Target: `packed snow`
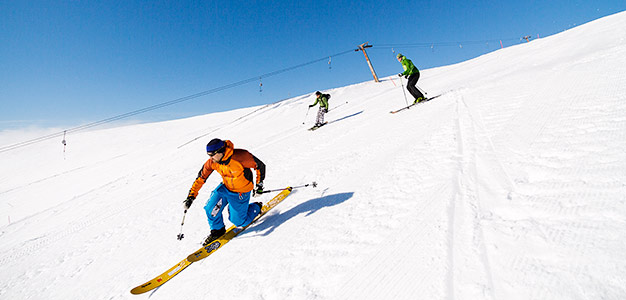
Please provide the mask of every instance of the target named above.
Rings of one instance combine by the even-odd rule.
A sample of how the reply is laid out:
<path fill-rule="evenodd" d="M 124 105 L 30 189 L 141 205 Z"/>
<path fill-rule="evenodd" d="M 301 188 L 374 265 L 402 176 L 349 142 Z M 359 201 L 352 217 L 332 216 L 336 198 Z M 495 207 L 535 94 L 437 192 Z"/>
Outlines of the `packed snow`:
<path fill-rule="evenodd" d="M 329 124 L 315 131 L 307 131 L 313 124 L 317 107 L 306 114 L 314 92 L 277 103 L 178 120 L 97 130 L 68 135 L 65 153 L 60 140 L 51 140 L 0 154 L 0 299 L 506 299 L 626 299 L 626 13 L 615 14 L 552 36 L 486 54 L 470 61 L 422 71 L 419 86 L 439 98 L 397 114 L 388 113 L 407 104 L 399 77 L 387 75 L 381 83 L 369 82 L 329 90 L 331 111 L 325 116 Z M 202 164 L 208 159 L 203 147 L 212 138 L 231 139 L 237 148 L 247 149 L 267 164 L 266 189 L 318 182 L 319 186 L 296 189 L 285 201 L 212 256 L 193 264 L 160 288 L 141 295 L 130 295 L 130 290 L 160 274 L 200 247 L 209 230 L 203 206 L 213 188 L 220 182 L 219 174 L 212 174 L 185 218 L 184 239 L 179 242 L 184 200 Z M 0 134 L 0 145 L 6 145 L 16 132 Z M 257 200 L 268 201 L 274 194 L 265 194 Z M 407 56 L 419 66 L 420 57 Z"/>

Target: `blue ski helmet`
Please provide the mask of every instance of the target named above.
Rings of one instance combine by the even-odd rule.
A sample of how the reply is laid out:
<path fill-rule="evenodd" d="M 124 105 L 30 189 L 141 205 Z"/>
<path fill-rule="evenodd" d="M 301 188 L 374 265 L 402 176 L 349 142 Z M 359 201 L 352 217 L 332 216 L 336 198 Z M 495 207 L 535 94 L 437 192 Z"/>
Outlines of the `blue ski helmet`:
<path fill-rule="evenodd" d="M 211 140 L 206 146 L 206 149 L 207 153 L 214 152 L 215 152 L 225 147 L 225 142 L 220 139 L 214 138 L 216 139 Z"/>

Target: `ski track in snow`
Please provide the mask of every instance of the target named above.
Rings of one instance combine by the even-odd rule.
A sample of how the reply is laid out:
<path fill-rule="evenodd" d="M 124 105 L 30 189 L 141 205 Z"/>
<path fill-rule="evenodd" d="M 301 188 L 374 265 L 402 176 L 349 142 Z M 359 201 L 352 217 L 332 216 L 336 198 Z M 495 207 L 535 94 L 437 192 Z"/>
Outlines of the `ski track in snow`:
<path fill-rule="evenodd" d="M 99 130 L 68 136 L 67 154 L 59 155 L 58 140 L 0 155 L 0 166 L 9 171 L 0 177 L 0 216 L 13 222 L 0 228 L 0 299 L 536 299 L 626 299 L 626 57 L 626 38 L 614 38 L 626 35 L 626 13 L 621 13 L 542 39 L 498 51 L 455 65 L 422 71 L 421 85 L 433 95 L 443 93 L 437 99 L 393 115 L 388 112 L 406 104 L 400 85 L 385 79 L 380 83 L 368 82 L 329 90 L 331 110 L 326 115 L 327 126 L 308 132 L 318 108 L 305 111 L 314 98 L 308 94 L 262 106 L 174 121 Z M 182 203 L 206 156 L 203 146 L 213 137 L 231 139 L 237 148 L 246 148 L 268 164 L 267 189 L 318 182 L 318 188 L 297 189 L 282 203 L 215 254 L 192 265 L 157 290 L 136 297 L 129 290 L 159 274 L 196 249 L 209 230 L 202 206 L 221 178 L 212 174 L 187 214 L 181 242 L 174 238 L 181 231 Z M 267 201 L 272 195 L 264 195 L 252 201 Z"/>

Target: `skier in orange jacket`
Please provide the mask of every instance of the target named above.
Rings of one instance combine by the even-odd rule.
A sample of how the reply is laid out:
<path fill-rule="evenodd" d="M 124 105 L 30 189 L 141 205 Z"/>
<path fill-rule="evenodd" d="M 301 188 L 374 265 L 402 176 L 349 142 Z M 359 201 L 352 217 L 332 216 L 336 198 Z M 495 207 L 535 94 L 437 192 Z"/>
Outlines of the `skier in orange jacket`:
<path fill-rule="evenodd" d="M 206 245 L 225 234 L 225 226 L 222 214 L 225 207 L 229 204 L 229 219 L 235 226 L 242 227 L 249 225 L 260 212 L 262 205 L 261 201 L 250 204 L 250 193 L 254 188 L 257 195 L 263 193 L 263 181 L 265 177 L 265 164 L 245 149 L 235 149 L 233 143 L 228 140 L 213 139 L 206 146 L 207 154 L 211 157 L 204 164 L 190 190 L 187 198 L 184 202 L 185 210 L 189 208 L 197 196 L 199 191 L 214 170 L 222 176 L 223 181 L 213 191 L 204 208 L 206 212 L 211 232 L 202 245 Z M 256 173 L 256 180 L 255 180 L 251 169 L 255 169 Z M 256 182 L 256 190 L 253 183 Z"/>

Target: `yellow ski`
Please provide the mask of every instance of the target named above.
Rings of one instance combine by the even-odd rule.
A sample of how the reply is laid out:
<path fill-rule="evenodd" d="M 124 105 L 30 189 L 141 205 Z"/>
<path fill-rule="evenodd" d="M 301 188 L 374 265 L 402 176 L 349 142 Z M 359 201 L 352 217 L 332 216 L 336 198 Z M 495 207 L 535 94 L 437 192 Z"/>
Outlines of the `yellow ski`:
<path fill-rule="evenodd" d="M 163 273 L 151 280 L 132 289 L 130 294 L 141 294 L 154 289 L 164 284 L 194 262 L 207 257 L 247 228 L 248 227 L 240 228 L 235 226 L 231 226 L 224 235 L 210 244 L 200 249 L 178 263 Z M 261 212 L 253 221 L 249 226 L 255 223 L 258 219 L 285 199 L 292 192 L 292 187 L 288 187 L 278 194 L 262 207 Z"/>
<path fill-rule="evenodd" d="M 136 287 L 131 290 L 131 294 L 141 294 L 156 288 L 160 286 L 172 278 L 192 263 L 185 258 L 185 259 L 180 262 L 166 271 L 162 274 L 147 282 L 141 285 Z"/>

